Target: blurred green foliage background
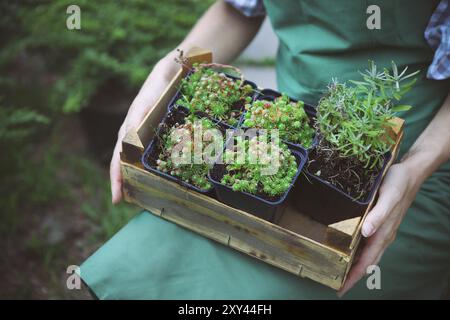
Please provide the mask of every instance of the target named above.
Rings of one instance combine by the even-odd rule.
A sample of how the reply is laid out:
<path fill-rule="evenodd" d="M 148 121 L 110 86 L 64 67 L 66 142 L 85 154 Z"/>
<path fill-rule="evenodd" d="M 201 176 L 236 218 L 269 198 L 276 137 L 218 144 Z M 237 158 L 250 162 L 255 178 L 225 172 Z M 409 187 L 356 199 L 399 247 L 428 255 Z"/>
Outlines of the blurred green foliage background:
<path fill-rule="evenodd" d="M 59 298 L 84 297 L 82 293 L 65 290 L 65 268 L 70 264 L 79 264 L 136 213 L 139 209 L 125 204 L 115 207 L 111 206 L 107 166 L 118 128 L 130 103 L 155 63 L 181 40 L 212 1 L 163 0 L 97 1 L 0 1 L 0 181 L 0 233 L 2 237 L 0 265 L 0 298 Z M 81 10 L 81 30 L 68 30 L 66 26 L 67 6 L 77 4 Z"/>

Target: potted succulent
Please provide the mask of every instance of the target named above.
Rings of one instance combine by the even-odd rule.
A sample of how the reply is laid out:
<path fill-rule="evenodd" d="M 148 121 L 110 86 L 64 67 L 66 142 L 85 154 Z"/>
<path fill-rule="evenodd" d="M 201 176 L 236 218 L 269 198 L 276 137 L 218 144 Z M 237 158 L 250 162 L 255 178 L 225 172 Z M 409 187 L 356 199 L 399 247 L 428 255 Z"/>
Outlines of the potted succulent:
<path fill-rule="evenodd" d="M 301 147 L 307 149 L 313 146 L 315 139 L 315 131 L 313 127 L 314 109 L 310 106 L 305 106 L 304 102 L 292 99 L 285 94 L 282 94 L 275 91 L 265 89 L 251 104 L 246 104 L 244 117 L 242 125 L 245 128 L 267 129 L 268 130 L 277 129 L 282 140 L 292 147 L 297 148 Z"/>
<path fill-rule="evenodd" d="M 147 170 L 183 185 L 198 192 L 208 194 L 212 191 L 213 186 L 208 178 L 208 171 L 216 158 L 223 148 L 223 143 L 220 144 L 218 148 L 205 148 L 213 142 L 222 142 L 227 127 L 214 122 L 210 119 L 206 118 L 200 118 L 193 114 L 189 114 L 182 110 L 175 109 L 169 111 L 159 126 L 155 137 L 147 147 L 142 157 L 142 163 Z M 200 133 L 199 138 L 194 136 Z"/>
<path fill-rule="evenodd" d="M 256 86 L 254 83 L 244 80 L 239 69 L 231 66 L 211 63 L 209 64 L 194 64 L 193 67 L 186 77 L 182 79 L 179 91 L 175 97 L 173 103 L 177 106 L 181 106 L 193 113 L 199 113 L 215 120 L 223 122 L 228 125 L 235 127 L 239 125 L 245 103 L 250 103 L 254 98 Z M 240 75 L 239 79 L 218 70 L 231 70 Z"/>
<path fill-rule="evenodd" d="M 319 136 L 318 143 L 310 152 L 305 174 L 299 179 L 295 197 L 298 209 L 323 223 L 328 224 L 362 215 L 374 196 L 375 191 L 381 182 L 381 174 L 391 155 L 389 151 L 394 142 L 388 134 L 390 123 L 396 112 L 409 109 L 409 106 L 395 104 L 407 92 L 411 89 L 416 79 L 412 79 L 419 71 L 406 75 L 407 68 L 399 73 L 396 65 L 392 62 L 392 71 L 385 69 L 379 71 L 374 63 L 370 62 L 369 70 L 362 74 L 364 80 L 341 84 L 335 80 L 331 82 L 325 94 L 318 104 L 315 126 Z"/>
<path fill-rule="evenodd" d="M 214 165 L 208 174 L 215 187 L 217 198 L 224 203 L 253 214 L 267 220 L 276 222 L 284 210 L 288 194 L 299 175 L 306 161 L 306 151 L 302 150 L 296 151 L 290 150 L 286 144 L 279 143 L 279 139 L 273 139 L 268 143 L 268 134 L 262 135 L 244 136 L 239 134 L 228 141 L 222 157 Z"/>

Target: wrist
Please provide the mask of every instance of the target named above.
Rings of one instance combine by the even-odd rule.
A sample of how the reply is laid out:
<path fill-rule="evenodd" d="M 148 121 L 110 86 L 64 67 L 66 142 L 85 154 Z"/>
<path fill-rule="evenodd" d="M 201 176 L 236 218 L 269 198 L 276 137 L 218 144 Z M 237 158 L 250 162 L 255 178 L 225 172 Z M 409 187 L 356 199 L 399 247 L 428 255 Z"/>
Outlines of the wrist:
<path fill-rule="evenodd" d="M 160 60 L 157 62 L 153 69 L 152 73 L 156 73 L 161 75 L 167 82 L 170 81 L 179 69 L 180 68 L 180 64 L 175 61 L 177 60 L 175 60 L 178 56 L 178 51 L 177 53 L 175 50 L 170 52 Z"/>
<path fill-rule="evenodd" d="M 420 187 L 421 184 L 435 171 L 434 164 L 436 157 L 433 150 L 429 150 L 421 148 L 416 148 L 412 147 L 408 153 L 404 155 L 400 162 L 407 170 L 409 176 L 414 186 Z"/>

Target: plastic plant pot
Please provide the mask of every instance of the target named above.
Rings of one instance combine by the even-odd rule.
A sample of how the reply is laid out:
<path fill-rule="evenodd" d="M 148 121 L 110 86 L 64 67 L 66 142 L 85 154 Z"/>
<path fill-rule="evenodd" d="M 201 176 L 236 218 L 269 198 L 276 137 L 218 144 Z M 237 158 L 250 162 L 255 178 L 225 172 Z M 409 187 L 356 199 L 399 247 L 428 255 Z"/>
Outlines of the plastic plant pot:
<path fill-rule="evenodd" d="M 288 195 L 296 182 L 302 169 L 306 162 L 307 158 L 307 154 L 305 150 L 291 150 L 297 161 L 297 172 L 286 192 L 273 201 L 270 201 L 259 196 L 245 192 L 240 192 L 232 190 L 232 188 L 220 182 L 221 179 L 224 174 L 225 165 L 223 164 L 216 163 L 209 172 L 209 177 L 214 186 L 217 199 L 222 202 L 232 207 L 245 211 L 270 222 L 277 223 L 286 207 Z"/>
<path fill-rule="evenodd" d="M 179 109 L 175 109 L 169 111 L 162 120 L 158 128 L 155 136 L 145 150 L 142 156 L 141 161 L 145 169 L 157 175 L 177 183 L 190 189 L 206 195 L 213 195 L 213 187 L 206 189 L 202 189 L 190 183 L 184 181 L 177 177 L 156 169 L 156 161 L 157 157 L 161 151 L 159 147 L 159 137 L 163 135 L 167 129 L 171 128 L 176 122 L 183 124 L 185 118 L 188 114 L 185 110 Z M 217 123 L 219 129 L 223 134 L 230 127 Z"/>
<path fill-rule="evenodd" d="M 298 179 L 293 191 L 296 195 L 293 199 L 293 203 L 300 212 L 308 215 L 315 220 L 326 225 L 353 218 L 363 215 L 374 197 L 382 180 L 382 174 L 391 157 L 391 153 L 386 153 L 383 166 L 379 173 L 371 190 L 364 199 L 355 199 L 343 191 L 339 188 L 309 172 L 305 169 Z"/>
<path fill-rule="evenodd" d="M 213 117 L 203 112 L 199 112 L 198 114 L 204 117 L 209 118 L 218 123 L 222 123 L 230 127 L 234 128 L 238 128 L 243 120 L 243 116 L 245 104 L 245 101 L 239 101 L 234 105 L 237 106 L 234 110 L 239 111 L 241 115 L 237 118 L 236 118 L 238 122 L 237 125 L 233 126 L 223 121 Z M 181 88 L 179 88 L 168 104 L 168 111 L 169 111 L 175 108 L 181 108 L 176 103 L 179 98 L 180 98 L 181 94 Z M 253 95 L 251 95 L 252 101 L 256 98 L 258 94 L 256 90 L 258 86 L 254 82 L 245 80 L 243 85 L 250 85 L 253 89 Z M 239 78 L 228 74 L 224 74 L 229 78 L 234 80 L 238 80 Z M 184 78 L 188 78 L 194 72 L 190 71 Z M 185 110 L 189 111 L 186 107 L 181 107 Z"/>
<path fill-rule="evenodd" d="M 259 100 L 264 100 L 273 101 L 282 95 L 280 92 L 270 89 L 265 89 L 260 92 L 260 94 L 253 99 L 254 101 Z M 287 140 L 281 140 L 285 143 L 292 149 L 297 150 L 310 150 L 317 145 L 318 141 L 318 136 L 319 135 L 315 134 L 311 145 L 309 148 L 305 148 L 305 147 L 299 144 L 294 143 Z M 316 113 L 316 109 L 311 105 L 304 103 L 304 109 L 309 119 L 309 124 L 312 128 L 315 122 Z M 240 126 L 244 129 L 248 129 L 242 125 L 245 119 L 245 113 L 248 111 L 245 111 L 241 117 Z M 295 103 L 299 101 L 290 97 L 288 98 Z"/>

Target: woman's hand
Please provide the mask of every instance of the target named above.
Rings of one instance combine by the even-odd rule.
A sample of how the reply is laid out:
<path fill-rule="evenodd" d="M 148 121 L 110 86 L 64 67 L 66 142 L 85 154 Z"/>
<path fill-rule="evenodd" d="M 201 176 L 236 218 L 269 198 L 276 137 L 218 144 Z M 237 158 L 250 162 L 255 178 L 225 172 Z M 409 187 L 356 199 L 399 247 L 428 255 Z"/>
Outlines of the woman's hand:
<path fill-rule="evenodd" d="M 396 236 L 397 230 L 407 210 L 413 202 L 422 182 L 413 175 L 411 169 L 407 163 L 400 163 L 394 165 L 389 169 L 383 182 L 380 188 L 378 201 L 374 207 L 367 216 L 363 224 L 362 231 L 362 235 L 368 239 L 358 260 L 352 268 L 343 287 L 338 293 L 339 297 L 343 295 L 357 283 L 366 273 L 367 267 L 378 263 L 387 247 L 393 242 Z"/>
<path fill-rule="evenodd" d="M 448 125 L 450 121 L 450 93 L 443 105 L 426 128 L 418 138 L 399 164 L 394 165 L 389 169 L 380 189 L 379 197 L 375 206 L 368 214 L 363 224 L 362 235 L 368 239 L 359 259 L 352 268 L 343 287 L 338 293 L 339 297 L 343 295 L 350 289 L 366 274 L 367 267 L 378 263 L 387 247 L 394 241 L 399 226 L 407 210 L 411 205 L 422 183 L 444 163 L 450 159 L 450 133 Z"/>
<path fill-rule="evenodd" d="M 159 97 L 162 93 L 177 70 L 177 63 L 175 62 L 176 52 L 172 52 L 155 65 L 153 70 L 148 77 L 130 107 L 126 117 L 118 133 L 118 139 L 116 144 L 114 150 L 110 166 L 110 173 L 112 197 L 112 201 L 115 205 L 120 202 L 122 198 L 122 178 L 120 166 L 120 160 L 121 142 L 127 132 L 132 128 L 137 128 L 147 113 L 152 108 Z"/>

